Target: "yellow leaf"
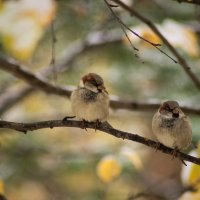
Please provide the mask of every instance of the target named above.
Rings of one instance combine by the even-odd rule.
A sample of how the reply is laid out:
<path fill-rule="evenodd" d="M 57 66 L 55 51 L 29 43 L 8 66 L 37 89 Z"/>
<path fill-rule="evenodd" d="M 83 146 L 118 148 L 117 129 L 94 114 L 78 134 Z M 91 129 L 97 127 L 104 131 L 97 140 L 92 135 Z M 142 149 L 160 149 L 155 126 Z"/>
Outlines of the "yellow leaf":
<path fill-rule="evenodd" d="M 2 33 L 2 43 L 6 51 L 12 55 L 12 56 L 21 60 L 25 60 L 29 58 L 32 54 L 37 44 L 37 42 L 40 38 L 42 34 L 42 30 L 34 21 L 24 18 L 26 19 L 16 22 L 12 27 L 12 31 L 11 29 L 6 32 Z M 23 33 L 25 32 L 26 34 Z"/>
<path fill-rule="evenodd" d="M 160 38 L 149 28 L 143 25 L 139 25 L 141 26 L 132 27 L 131 29 L 139 35 L 145 39 L 153 43 L 158 44 L 162 44 L 162 42 Z M 127 32 L 128 37 L 129 37 L 132 42 L 136 42 L 140 44 L 141 47 L 145 47 L 152 48 L 153 46 L 141 39 L 132 33 L 131 32 Z M 127 38 L 124 35 L 123 41 L 126 42 L 124 43 L 129 45 L 130 44 Z"/>
<path fill-rule="evenodd" d="M 189 56 L 195 57 L 199 56 L 200 49 L 199 48 L 197 35 L 190 27 L 172 20 L 167 19 L 161 24 L 157 25 L 157 27 L 161 33 L 174 47 L 179 48 L 186 52 Z M 162 40 L 148 27 L 143 25 L 139 25 L 141 26 L 137 26 L 130 28 L 142 37 L 151 42 L 158 44 L 163 44 Z M 154 47 L 143 40 L 139 38 L 129 31 L 127 34 L 130 39 L 133 43 L 137 43 L 142 47 L 148 48 L 152 48 Z M 125 44 L 129 44 L 128 40 L 124 37 L 125 38 L 124 40 Z"/>
<path fill-rule="evenodd" d="M 200 200 L 200 181 L 199 183 L 200 177 L 200 166 L 192 163 L 187 163 L 187 166 L 183 166 L 182 170 L 181 175 L 182 182 L 186 185 L 191 185 L 195 187 L 196 191 L 192 192 L 186 192 L 178 199 L 181 200 Z M 189 154 L 195 157 L 199 157 L 200 155 L 200 145 L 199 143 L 198 148 L 191 152 Z"/>
<path fill-rule="evenodd" d="M 5 194 L 4 183 L 1 179 L 0 181 L 0 194 L 4 195 Z"/>
<path fill-rule="evenodd" d="M 98 163 L 97 168 L 97 174 L 98 176 L 103 182 L 108 183 L 112 182 L 114 180 L 120 175 L 121 171 L 121 166 L 119 162 L 117 161 L 115 157 L 111 156 L 106 156 Z"/>
<path fill-rule="evenodd" d="M 190 27 L 183 24 L 177 22 L 173 20 L 165 20 L 163 24 L 160 28 L 161 33 L 168 39 L 170 43 L 176 47 L 180 48 L 185 51 L 188 55 L 195 57 L 199 55 L 199 51 L 198 38 L 196 34 Z"/>
<path fill-rule="evenodd" d="M 51 0 L 36 1 L 34 0 L 21 0 L 19 1 L 5 1 L 2 5 L 0 11 L 0 35 L 3 46 L 7 52 L 17 59 L 24 60 L 28 59 L 33 53 L 44 31 L 45 26 L 47 26 L 52 20 L 54 16 L 55 12 L 55 1 Z"/>
<path fill-rule="evenodd" d="M 183 166 L 181 176 L 183 183 L 187 185 L 197 185 L 195 184 L 199 183 L 200 177 L 200 166 L 192 163 L 187 163 L 187 166 Z M 200 155 L 199 150 L 200 152 L 200 146 L 199 144 L 198 150 L 197 150 L 190 152 L 190 155 L 197 157 L 199 157 Z"/>
<path fill-rule="evenodd" d="M 123 147 L 121 151 L 122 153 L 122 155 L 126 156 L 130 162 L 134 165 L 137 170 L 141 170 L 143 168 L 143 164 L 141 159 L 138 153 L 137 152 L 132 150 L 132 149 L 125 147 Z"/>

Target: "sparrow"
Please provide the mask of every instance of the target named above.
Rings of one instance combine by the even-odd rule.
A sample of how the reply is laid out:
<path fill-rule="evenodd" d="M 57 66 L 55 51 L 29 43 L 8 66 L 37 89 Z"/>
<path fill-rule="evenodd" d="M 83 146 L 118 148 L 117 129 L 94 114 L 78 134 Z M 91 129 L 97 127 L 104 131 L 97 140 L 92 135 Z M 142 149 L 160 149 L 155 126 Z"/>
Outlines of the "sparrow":
<path fill-rule="evenodd" d="M 162 104 L 158 110 L 153 117 L 152 122 L 152 129 L 158 141 L 168 147 L 172 148 L 176 150 L 182 150 L 188 148 L 191 143 L 192 137 L 192 127 L 190 122 L 188 118 L 183 112 L 176 101 L 167 101 L 163 103 Z"/>
<path fill-rule="evenodd" d="M 102 122 L 106 121 L 109 114 L 109 97 L 108 93 L 105 88 L 103 79 L 98 74 L 92 73 L 88 73 L 81 78 L 78 88 L 72 92 L 71 97 L 71 103 L 72 111 L 76 117 L 77 118 L 84 121 L 101 123 Z"/>

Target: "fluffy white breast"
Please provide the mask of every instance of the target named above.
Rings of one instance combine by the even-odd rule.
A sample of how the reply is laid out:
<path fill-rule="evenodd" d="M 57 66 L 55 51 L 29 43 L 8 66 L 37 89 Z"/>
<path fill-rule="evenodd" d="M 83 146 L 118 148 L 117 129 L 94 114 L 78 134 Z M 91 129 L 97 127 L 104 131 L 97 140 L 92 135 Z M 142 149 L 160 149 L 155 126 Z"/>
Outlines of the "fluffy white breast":
<path fill-rule="evenodd" d="M 190 145 L 192 136 L 192 130 L 191 125 L 187 117 L 183 115 L 180 116 L 180 118 L 175 118 L 175 119 L 168 117 L 170 116 L 161 115 L 158 111 L 154 116 L 152 122 L 152 128 L 153 132 L 158 140 L 160 142 L 166 146 L 173 148 L 177 147 L 179 149 L 184 149 L 188 147 Z"/>
<path fill-rule="evenodd" d="M 88 101 L 88 102 L 83 99 L 83 94 L 87 89 L 82 88 L 78 88 L 78 89 L 72 92 L 71 99 L 72 110 L 74 114 L 78 119 L 83 120 L 83 119 L 87 121 L 96 121 L 97 119 L 100 121 L 106 121 L 107 118 L 109 113 L 109 98 L 107 94 L 102 92 L 103 93 L 98 93 L 95 101 Z"/>

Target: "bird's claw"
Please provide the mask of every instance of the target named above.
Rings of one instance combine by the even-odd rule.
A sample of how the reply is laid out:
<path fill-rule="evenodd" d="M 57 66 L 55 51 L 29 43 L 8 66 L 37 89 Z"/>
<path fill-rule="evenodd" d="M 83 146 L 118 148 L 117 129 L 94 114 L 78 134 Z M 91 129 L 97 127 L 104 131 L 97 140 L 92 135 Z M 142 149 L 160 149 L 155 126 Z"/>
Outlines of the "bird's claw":
<path fill-rule="evenodd" d="M 179 150 L 176 146 L 172 151 L 172 158 L 173 160 L 176 156 L 177 158 L 177 152 L 178 154 Z M 188 165 L 183 161 L 185 160 L 181 159 L 179 160 L 186 166 Z"/>
<path fill-rule="evenodd" d="M 176 147 L 172 150 L 171 155 L 172 153 L 172 158 L 173 160 L 176 156 L 177 158 L 177 155 L 178 151 L 179 151 L 177 147 Z"/>
<path fill-rule="evenodd" d="M 156 142 L 155 146 L 155 150 L 157 153 L 159 146 L 160 148 L 160 143 L 158 142 Z"/>
<path fill-rule="evenodd" d="M 84 118 L 82 121 L 83 123 L 81 128 L 86 130 L 87 132 L 87 127 L 86 129 L 87 125 L 87 122 Z"/>
<path fill-rule="evenodd" d="M 96 131 L 100 126 L 101 122 L 97 119 L 95 123 L 95 133 Z"/>

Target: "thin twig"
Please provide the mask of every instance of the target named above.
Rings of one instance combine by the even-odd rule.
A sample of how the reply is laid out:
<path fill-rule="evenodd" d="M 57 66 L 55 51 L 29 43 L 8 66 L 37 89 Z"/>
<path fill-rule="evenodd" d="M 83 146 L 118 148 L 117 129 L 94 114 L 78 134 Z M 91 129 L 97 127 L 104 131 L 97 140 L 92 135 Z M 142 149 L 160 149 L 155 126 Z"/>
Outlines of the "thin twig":
<path fill-rule="evenodd" d="M 154 47 L 169 58 L 173 61 L 173 62 L 178 63 L 177 61 L 161 49 L 158 47 L 162 45 L 160 44 L 154 43 L 144 38 L 138 34 L 126 25 L 115 13 L 109 3 L 105 0 L 104 0 L 105 2 L 108 6 L 110 10 L 117 20 L 121 27 L 124 27 L 136 36 L 142 40 L 146 42 Z M 130 39 L 123 28 L 122 30 L 125 32 L 126 37 L 127 37 L 129 42 L 135 51 L 135 48 L 132 43 Z"/>
<path fill-rule="evenodd" d="M 127 33 L 126 32 L 125 28 L 127 28 L 127 27 L 116 14 L 113 10 L 112 7 L 114 6 L 110 4 L 105 0 L 104 1 L 115 18 L 119 24 L 122 30 L 130 44 L 134 52 L 137 51 L 139 51 L 139 49 L 134 46 Z M 139 58 L 138 54 L 136 53 L 134 53 L 135 57 L 138 58 Z M 135 31 L 134 33 L 138 35 Z"/>
<path fill-rule="evenodd" d="M 116 31 L 114 30 L 106 34 L 103 34 L 103 32 L 93 32 L 87 35 L 85 39 L 77 42 L 73 42 L 70 46 L 63 50 L 60 56 L 59 60 L 61 60 L 61 62 L 57 63 L 56 66 L 56 71 L 58 72 L 62 72 L 70 70 L 73 62 L 81 55 L 89 51 L 106 46 L 107 45 L 117 44 L 121 44 L 122 42 L 122 34 L 120 34 Z M 29 86 L 21 86 L 20 89 L 10 90 L 0 96 L 0 115 L 1 115 L 17 103 L 23 100 L 28 95 L 35 91 L 35 89 L 32 84 L 28 83 L 31 85 Z M 54 72 L 54 68 L 51 64 L 50 66 L 43 67 L 37 74 L 46 78 L 51 76 Z M 8 62 L 12 62 L 10 61 L 8 60 Z"/>
<path fill-rule="evenodd" d="M 166 154 L 172 155 L 173 149 L 165 146 L 161 144 L 157 146 L 157 142 L 154 141 L 147 138 L 145 138 L 136 134 L 130 133 L 115 129 L 109 124 L 107 122 L 99 124 L 98 128 L 95 122 L 87 122 L 71 120 L 52 120 L 50 121 L 43 121 L 31 123 L 20 123 L 5 121 L 0 121 L 0 128 L 12 129 L 18 131 L 22 132 L 27 133 L 27 131 L 32 131 L 40 129 L 48 128 L 61 127 L 66 127 L 83 128 L 83 127 L 92 129 L 96 129 L 114 136 L 118 138 L 122 138 L 123 140 L 125 139 L 137 142 L 145 145 L 158 150 Z M 194 163 L 198 165 L 200 165 L 200 158 L 195 157 L 181 152 L 176 152 L 178 153 L 174 156 L 182 160 L 183 160 Z"/>
<path fill-rule="evenodd" d="M 105 0 L 104 1 L 108 6 L 110 10 L 115 17 L 121 25 L 122 25 L 128 30 L 134 34 L 136 36 L 142 40 L 148 43 L 153 46 L 161 46 L 161 44 L 154 43 L 144 38 L 134 31 L 127 26 L 115 13 L 109 5 L 109 3 Z"/>
<path fill-rule="evenodd" d="M 188 65 L 186 61 L 178 52 L 171 44 L 162 34 L 154 24 L 147 18 L 142 15 L 138 12 L 132 7 L 131 8 L 122 2 L 123 1 L 117 0 L 111 0 L 114 2 L 121 6 L 121 7 L 127 11 L 133 16 L 134 16 L 140 20 L 141 21 L 145 23 L 162 41 L 169 49 L 177 59 L 179 64 L 180 64 L 186 73 L 190 78 L 198 89 L 200 90 L 200 81 L 196 75 L 191 71 L 191 67 Z"/>
<path fill-rule="evenodd" d="M 52 44 L 52 50 L 51 55 L 52 53 L 50 65 L 54 66 L 53 67 L 53 78 L 56 85 L 57 80 L 57 76 L 56 65 L 55 66 L 56 60 L 56 55 L 55 51 L 57 39 L 56 40 L 55 29 L 54 25 L 55 21 L 54 18 L 51 23 L 51 28 Z"/>

